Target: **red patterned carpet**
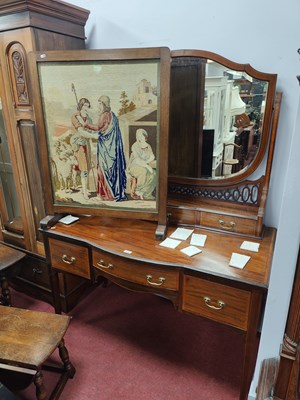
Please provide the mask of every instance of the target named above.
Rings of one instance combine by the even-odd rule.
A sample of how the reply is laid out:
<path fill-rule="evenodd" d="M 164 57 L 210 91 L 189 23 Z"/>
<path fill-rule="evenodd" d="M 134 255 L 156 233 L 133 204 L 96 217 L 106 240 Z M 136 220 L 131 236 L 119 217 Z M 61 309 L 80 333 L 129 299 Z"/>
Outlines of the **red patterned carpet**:
<path fill-rule="evenodd" d="M 147 294 L 131 292 L 111 284 L 107 288 L 95 287 L 70 313 L 73 317 L 65 338 L 70 357 L 77 371 L 74 379 L 69 380 L 61 396 L 61 400 L 217 400 L 233 400 L 239 398 L 239 385 L 242 360 L 243 336 L 239 331 L 189 315 L 177 312 L 171 303 L 159 297 Z M 48 304 L 31 298 L 21 293 L 12 292 L 14 306 L 50 312 L 54 309 Z M 35 399 L 33 385 L 17 395 L 27 400 Z M 44 372 L 45 382 L 49 390 L 58 376 L 54 373 Z"/>

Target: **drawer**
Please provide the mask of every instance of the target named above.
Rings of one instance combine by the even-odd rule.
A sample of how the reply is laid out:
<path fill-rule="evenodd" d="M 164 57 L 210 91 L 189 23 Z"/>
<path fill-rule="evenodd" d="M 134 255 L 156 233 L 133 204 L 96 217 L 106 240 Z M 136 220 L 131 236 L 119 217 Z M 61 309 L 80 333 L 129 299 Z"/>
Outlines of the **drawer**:
<path fill-rule="evenodd" d="M 145 262 L 128 259 L 110 254 L 99 250 L 93 250 L 93 265 L 96 269 L 104 271 L 107 274 L 135 283 L 146 286 L 177 291 L 179 287 L 179 271 L 174 269 L 169 269 L 158 266 L 153 266 L 150 264 Z"/>
<path fill-rule="evenodd" d="M 171 223 L 178 224 L 183 224 L 196 225 L 197 223 L 197 212 L 198 211 L 185 208 L 168 207 L 167 211 L 169 215 L 169 219 Z"/>
<path fill-rule="evenodd" d="M 249 313 L 249 309 L 251 297 L 251 292 L 198 278 L 192 276 L 184 275 L 183 290 L 183 298 L 182 309 L 185 311 L 208 318 L 215 321 L 238 328 L 245 331 L 247 330 L 247 324 Z"/>
<path fill-rule="evenodd" d="M 74 244 L 49 238 L 49 242 L 51 262 L 52 267 L 56 269 L 89 279 L 90 277 L 89 257 L 88 252 L 88 248 L 83 247 L 79 245 Z"/>
<path fill-rule="evenodd" d="M 21 278 L 46 288 L 50 288 L 51 287 L 50 283 L 50 279 L 48 271 L 48 267 L 46 261 L 34 258 L 29 255 L 28 254 L 22 262 L 22 266 L 21 271 L 19 275 Z"/>
<path fill-rule="evenodd" d="M 248 218 L 243 218 L 221 214 L 212 213 L 206 212 L 202 212 L 200 218 L 200 225 L 203 226 L 217 229 L 231 232 L 235 232 L 244 234 L 255 235 L 256 227 L 256 221 Z"/>

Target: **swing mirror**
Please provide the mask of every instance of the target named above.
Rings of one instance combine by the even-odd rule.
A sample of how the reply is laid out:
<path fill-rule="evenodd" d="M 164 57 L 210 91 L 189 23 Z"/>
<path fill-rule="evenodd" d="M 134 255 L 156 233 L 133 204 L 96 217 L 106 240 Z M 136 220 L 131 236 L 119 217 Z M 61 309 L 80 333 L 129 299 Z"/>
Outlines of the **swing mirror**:
<path fill-rule="evenodd" d="M 237 64 L 213 53 L 199 50 L 179 50 L 172 53 L 170 108 L 170 143 L 169 174 L 171 182 L 189 182 L 207 185 L 231 183 L 240 181 L 250 175 L 258 166 L 263 159 L 268 141 L 270 123 L 274 98 L 276 76 L 257 71 L 248 64 Z"/>
<path fill-rule="evenodd" d="M 280 92 L 275 95 L 276 75 L 259 72 L 247 64 L 238 64 L 213 53 L 199 50 L 179 50 L 171 52 L 170 127 L 169 184 L 168 210 L 171 223 L 187 225 L 197 225 L 210 229 L 258 237 L 263 234 L 263 219 L 269 184 L 281 98 Z"/>

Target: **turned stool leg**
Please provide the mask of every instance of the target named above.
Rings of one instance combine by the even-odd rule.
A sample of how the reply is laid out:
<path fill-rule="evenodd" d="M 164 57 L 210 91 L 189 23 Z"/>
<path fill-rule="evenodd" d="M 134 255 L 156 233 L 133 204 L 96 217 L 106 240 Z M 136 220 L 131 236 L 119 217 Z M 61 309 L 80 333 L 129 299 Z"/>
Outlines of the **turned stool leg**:
<path fill-rule="evenodd" d="M 10 293 L 9 286 L 7 278 L 3 276 L 2 278 L 1 276 L 1 291 L 2 296 L 1 303 L 6 306 L 11 306 L 11 298 Z"/>
<path fill-rule="evenodd" d="M 65 346 L 64 341 L 64 339 L 62 339 L 58 345 L 59 350 L 59 354 L 62 361 L 64 365 L 64 370 L 68 372 L 68 376 L 71 378 L 74 376 L 76 371 L 74 366 L 73 365 L 70 361 L 67 349 Z"/>
<path fill-rule="evenodd" d="M 41 370 L 39 370 L 36 374 L 34 378 L 34 383 L 36 387 L 36 396 L 37 400 L 46 400 L 47 394 L 46 395 L 46 390 L 43 381 L 43 376 Z"/>

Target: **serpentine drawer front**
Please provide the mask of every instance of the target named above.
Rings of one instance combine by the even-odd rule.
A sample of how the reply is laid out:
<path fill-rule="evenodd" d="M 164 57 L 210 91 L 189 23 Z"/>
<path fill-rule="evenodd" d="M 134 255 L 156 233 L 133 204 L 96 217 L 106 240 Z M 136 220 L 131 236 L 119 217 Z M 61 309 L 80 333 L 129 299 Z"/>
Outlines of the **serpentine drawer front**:
<path fill-rule="evenodd" d="M 222 230 L 230 232 L 237 232 L 237 233 L 253 235 L 255 234 L 256 226 L 256 221 L 249 218 L 242 218 L 234 216 L 205 212 L 201 212 L 200 224 L 204 226 Z"/>
<path fill-rule="evenodd" d="M 77 275 L 85 278 L 90 279 L 90 271 L 89 264 L 88 249 L 79 245 L 74 244 L 67 242 L 62 241 L 49 238 L 49 242 L 51 262 L 52 267 L 57 269 Z"/>
<path fill-rule="evenodd" d="M 251 292 L 231 287 L 192 276 L 186 275 L 184 277 L 183 290 L 183 297 L 182 310 L 217 321 L 246 331 L 249 313 L 249 309 L 251 296 Z"/>
<path fill-rule="evenodd" d="M 97 250 L 93 250 L 93 266 L 96 268 L 101 270 L 110 275 L 135 283 L 153 287 L 177 291 L 179 287 L 179 272 L 174 269 L 169 269 L 159 266 L 155 266 L 145 262 L 137 261 Z"/>

